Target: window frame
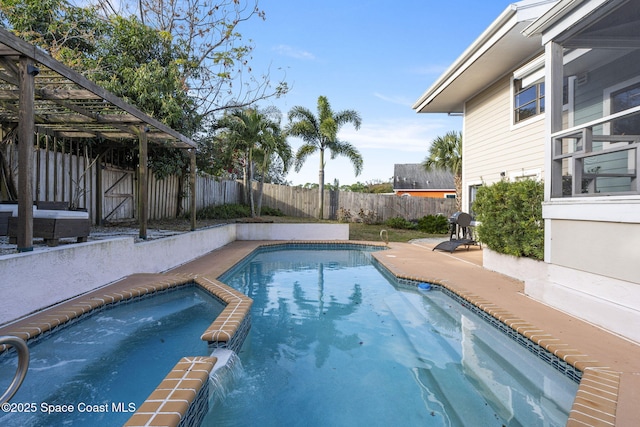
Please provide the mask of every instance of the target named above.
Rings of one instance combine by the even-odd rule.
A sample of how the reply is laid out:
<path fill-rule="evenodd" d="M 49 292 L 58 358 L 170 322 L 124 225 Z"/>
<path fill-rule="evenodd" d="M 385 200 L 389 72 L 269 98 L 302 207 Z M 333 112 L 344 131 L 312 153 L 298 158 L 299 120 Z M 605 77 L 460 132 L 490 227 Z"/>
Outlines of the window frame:
<path fill-rule="evenodd" d="M 512 83 L 512 123 L 515 125 L 519 125 L 537 117 L 544 117 L 545 108 L 544 101 L 545 101 L 544 88 L 545 83 L 544 80 L 537 81 L 529 85 L 522 87 L 522 83 L 523 79 L 513 78 Z M 535 95 L 533 99 L 521 104 L 517 103 L 518 96 L 534 88 L 535 88 Z M 519 118 L 519 111 L 523 110 L 523 106 L 532 105 L 536 108 L 534 113 L 523 118 Z"/>

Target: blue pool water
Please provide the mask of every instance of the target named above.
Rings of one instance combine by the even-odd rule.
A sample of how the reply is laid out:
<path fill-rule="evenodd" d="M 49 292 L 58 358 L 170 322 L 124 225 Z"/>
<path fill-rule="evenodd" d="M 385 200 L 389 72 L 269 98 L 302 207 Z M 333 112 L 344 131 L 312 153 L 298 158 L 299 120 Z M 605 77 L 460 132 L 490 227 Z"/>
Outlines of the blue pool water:
<path fill-rule="evenodd" d="M 438 290 L 421 291 L 416 288 L 400 287 L 372 264 L 370 252 L 359 250 L 324 249 L 262 251 L 220 279 L 253 298 L 251 331 L 240 353 L 244 371 L 223 400 L 212 406 L 205 424 L 219 426 L 519 426 L 565 426 L 578 385 L 524 349 L 498 330 Z"/>
<path fill-rule="evenodd" d="M 122 303 L 89 316 L 30 345 L 31 361 L 25 382 L 11 401 L 21 413 L 0 412 L 0 426 L 122 426 L 143 402 L 182 357 L 208 355 L 207 343 L 200 340 L 200 336 L 224 308 L 215 298 L 194 286 L 187 286 L 180 289 L 168 291 L 129 303 Z M 0 389 L 5 390 L 16 370 L 16 356 L 0 358 Z M 74 412 L 46 412 L 68 410 Z M 103 411 L 95 413 L 88 410 Z"/>

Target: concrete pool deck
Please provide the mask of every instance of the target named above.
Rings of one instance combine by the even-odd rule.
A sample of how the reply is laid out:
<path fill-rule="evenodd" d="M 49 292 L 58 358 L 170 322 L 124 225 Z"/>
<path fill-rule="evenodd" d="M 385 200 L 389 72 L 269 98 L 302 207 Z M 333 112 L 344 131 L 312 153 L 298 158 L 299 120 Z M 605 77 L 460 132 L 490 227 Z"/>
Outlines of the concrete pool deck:
<path fill-rule="evenodd" d="M 524 285 L 519 281 L 482 268 L 482 251 L 479 247 L 460 248 L 453 253 L 431 251 L 436 242 L 417 242 L 413 243 L 389 243 L 389 250 L 374 253 L 375 258 L 396 276 L 440 284 L 494 316 L 583 372 L 583 377 L 567 426 L 625 426 L 636 425 L 640 415 L 640 345 L 627 340 L 540 303 L 524 295 Z M 142 282 L 166 280 L 167 276 L 182 277 L 186 275 L 217 277 L 260 246 L 283 243 L 283 241 L 247 241 L 237 240 L 220 248 L 162 274 L 128 276 L 110 286 L 121 288 L 136 286 Z M 11 332 L 11 324 L 0 329 L 0 335 Z M 46 315 L 47 310 L 33 316 Z"/>

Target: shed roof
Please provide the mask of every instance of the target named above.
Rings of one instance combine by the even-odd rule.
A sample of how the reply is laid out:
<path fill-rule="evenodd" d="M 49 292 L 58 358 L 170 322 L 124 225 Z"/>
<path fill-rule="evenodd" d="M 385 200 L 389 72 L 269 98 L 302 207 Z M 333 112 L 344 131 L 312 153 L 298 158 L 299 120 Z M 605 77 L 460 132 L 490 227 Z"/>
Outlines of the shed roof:
<path fill-rule="evenodd" d="M 393 186 L 394 190 L 454 190 L 455 188 L 453 172 L 435 169 L 431 171 L 427 172 L 421 164 L 394 164 L 394 179 Z"/>
<path fill-rule="evenodd" d="M 197 146 L 192 140 L 144 113 L 139 109 L 92 82 L 80 74 L 56 60 L 39 48 L 23 40 L 4 28 L 0 28 L 0 123 L 11 125 L 18 123 L 19 101 L 19 69 L 18 62 L 20 57 L 27 57 L 35 62 L 38 72 L 34 80 L 35 88 L 34 110 L 36 130 L 42 132 L 69 139 L 86 138 L 115 141 L 136 140 L 142 126 L 150 143 L 163 143 L 178 148 L 193 148 Z"/>

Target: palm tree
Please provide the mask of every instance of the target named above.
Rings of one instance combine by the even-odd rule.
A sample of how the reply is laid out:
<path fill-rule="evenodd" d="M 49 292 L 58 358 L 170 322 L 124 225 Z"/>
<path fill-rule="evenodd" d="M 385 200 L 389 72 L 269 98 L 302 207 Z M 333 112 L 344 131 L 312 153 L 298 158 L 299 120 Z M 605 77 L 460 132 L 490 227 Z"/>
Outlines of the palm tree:
<path fill-rule="evenodd" d="M 261 212 L 263 190 L 265 179 L 269 172 L 273 160 L 280 159 L 282 166 L 282 173 L 286 174 L 293 158 L 292 154 L 291 147 L 288 143 L 286 134 L 282 132 L 278 123 L 278 125 L 272 128 L 269 128 L 269 132 L 266 132 L 260 140 L 259 149 L 256 153 L 258 157 L 262 158 L 260 170 L 260 180 L 258 186 L 258 197 L 256 213 L 259 217 Z"/>
<path fill-rule="evenodd" d="M 352 123 L 357 131 L 360 127 L 361 121 L 359 113 L 354 110 L 345 110 L 334 113 L 326 97 L 320 96 L 317 102 L 318 117 L 317 117 L 308 109 L 297 105 L 291 109 L 288 115 L 290 121 L 287 132 L 291 136 L 300 137 L 303 141 L 303 145 L 296 151 L 294 166 L 298 173 L 308 157 L 318 151 L 320 152 L 319 178 L 319 218 L 323 219 L 324 197 L 324 173 L 325 161 L 324 157 L 325 149 L 329 149 L 332 160 L 340 155 L 348 158 L 354 166 L 356 177 L 361 173 L 363 164 L 362 156 L 355 146 L 345 141 L 341 141 L 337 138 L 337 134 L 344 123 Z"/>
<path fill-rule="evenodd" d="M 461 211 L 462 181 L 462 132 L 451 131 L 442 136 L 438 137 L 433 140 L 429 149 L 429 153 L 422 164 L 426 172 L 435 169 L 451 171 L 454 175 L 454 183 L 456 191 L 456 202 L 457 210 Z"/>
<path fill-rule="evenodd" d="M 271 135 L 275 133 L 279 133 L 279 124 L 272 120 L 261 112 L 254 108 L 250 108 L 242 110 L 234 110 L 231 114 L 223 116 L 218 122 L 216 127 L 227 130 L 228 143 L 236 149 L 241 150 L 245 153 L 244 178 L 245 189 L 248 193 L 250 204 L 252 217 L 257 217 L 252 188 L 252 184 L 254 172 L 253 165 L 253 156 L 255 151 L 273 145 Z M 286 140 L 278 142 L 286 144 Z M 278 148 L 280 151 L 285 149 Z M 273 152 L 271 150 L 269 157 Z"/>

